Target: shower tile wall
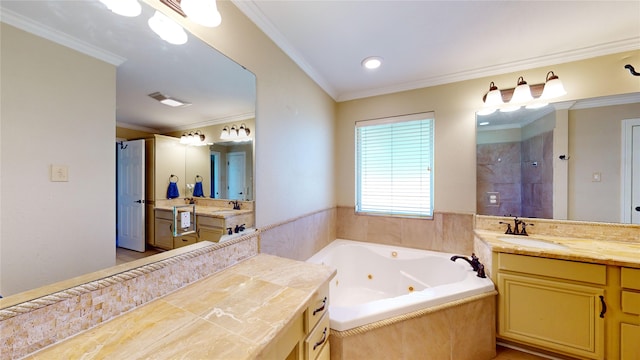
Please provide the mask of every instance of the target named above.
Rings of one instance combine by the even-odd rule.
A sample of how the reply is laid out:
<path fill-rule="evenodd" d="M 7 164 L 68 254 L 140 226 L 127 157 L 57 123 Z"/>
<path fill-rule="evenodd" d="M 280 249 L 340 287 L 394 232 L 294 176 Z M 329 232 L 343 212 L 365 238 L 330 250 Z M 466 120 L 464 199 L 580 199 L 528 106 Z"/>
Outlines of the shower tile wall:
<path fill-rule="evenodd" d="M 488 144 L 481 144 L 477 146 L 477 213 L 485 215 L 494 215 L 501 216 L 516 215 L 526 217 L 552 218 L 553 214 L 552 206 L 553 186 L 553 132 L 550 131 L 519 142 Z M 488 201 L 488 192 L 499 192 L 499 205 L 491 205 Z"/>

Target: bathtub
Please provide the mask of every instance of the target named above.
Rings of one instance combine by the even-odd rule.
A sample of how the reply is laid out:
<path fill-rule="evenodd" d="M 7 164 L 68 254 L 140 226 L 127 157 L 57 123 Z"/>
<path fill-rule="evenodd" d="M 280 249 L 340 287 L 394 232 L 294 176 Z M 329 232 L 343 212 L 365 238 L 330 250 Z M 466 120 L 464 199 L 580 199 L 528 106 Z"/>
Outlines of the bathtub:
<path fill-rule="evenodd" d="M 333 330 L 344 331 L 391 318 L 485 293 L 494 292 L 494 285 L 489 278 L 479 278 L 466 261 L 459 260 L 453 263 L 450 259 L 453 254 L 338 239 L 334 241 L 308 259 L 308 262 L 328 265 L 337 269 L 337 274 L 330 285 L 330 304 L 329 309 L 330 325 Z"/>

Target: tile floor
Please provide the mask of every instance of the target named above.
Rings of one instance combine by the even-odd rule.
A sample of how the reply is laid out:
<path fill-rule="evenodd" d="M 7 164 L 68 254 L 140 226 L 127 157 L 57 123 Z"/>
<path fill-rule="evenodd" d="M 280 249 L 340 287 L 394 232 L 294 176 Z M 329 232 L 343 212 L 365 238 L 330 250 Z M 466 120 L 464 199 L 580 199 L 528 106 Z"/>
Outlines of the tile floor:
<path fill-rule="evenodd" d="M 116 265 L 117 265 L 135 260 L 156 254 L 163 250 L 156 249 L 149 246 L 144 253 L 139 252 L 119 247 L 116 247 Z"/>

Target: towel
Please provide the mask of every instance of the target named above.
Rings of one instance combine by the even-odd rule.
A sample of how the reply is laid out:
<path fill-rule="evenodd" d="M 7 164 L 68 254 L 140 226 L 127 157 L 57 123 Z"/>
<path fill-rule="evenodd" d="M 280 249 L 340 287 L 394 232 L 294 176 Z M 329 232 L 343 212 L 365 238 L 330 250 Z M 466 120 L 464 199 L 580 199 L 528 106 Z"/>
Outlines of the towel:
<path fill-rule="evenodd" d="M 196 197 L 204 197 L 202 182 L 195 182 L 195 184 L 193 192 L 193 196 Z"/>
<path fill-rule="evenodd" d="M 168 199 L 177 198 L 180 196 L 179 193 L 178 186 L 177 188 L 177 183 L 173 182 L 170 181 L 167 191 L 167 197 Z"/>

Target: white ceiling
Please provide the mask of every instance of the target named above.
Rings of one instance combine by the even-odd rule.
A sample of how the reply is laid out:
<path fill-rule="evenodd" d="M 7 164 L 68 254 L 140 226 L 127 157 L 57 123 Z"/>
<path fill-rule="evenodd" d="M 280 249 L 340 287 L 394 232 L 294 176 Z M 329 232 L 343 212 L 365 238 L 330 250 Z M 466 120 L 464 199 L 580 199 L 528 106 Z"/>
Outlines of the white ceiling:
<path fill-rule="evenodd" d="M 640 1 L 516 1 L 425 1 L 331 0 L 311 1 L 289 0 L 233 0 L 238 7 L 288 54 L 306 72 L 335 99 L 340 101 L 464 80 L 588 58 L 640 48 Z M 364 70 L 359 63 L 368 56 L 379 56 L 385 59 L 383 66 L 375 71 Z"/>
<path fill-rule="evenodd" d="M 333 98 L 340 101 L 470 79 L 630 50 L 640 49 L 640 1 L 434 1 L 324 0 L 320 1 L 292 0 L 231 0 Z M 171 46 L 150 32 L 146 23 L 153 11 L 144 5 L 143 15 L 137 18 L 126 18 L 110 13 L 98 0 L 0 0 L 0 19 L 11 24 L 119 65 L 117 79 L 117 120 L 120 125 L 141 129 L 165 131 L 190 128 L 251 117 L 255 108 L 255 79 L 251 73 L 191 36 L 187 45 Z M 156 90 L 194 104 L 188 107 L 169 109 L 146 96 Z M 373 55 L 384 57 L 384 65 L 376 71 L 366 71 L 359 65 L 364 58 Z M 187 61 L 204 58 L 209 64 L 221 62 L 219 66 L 205 66 Z"/>

